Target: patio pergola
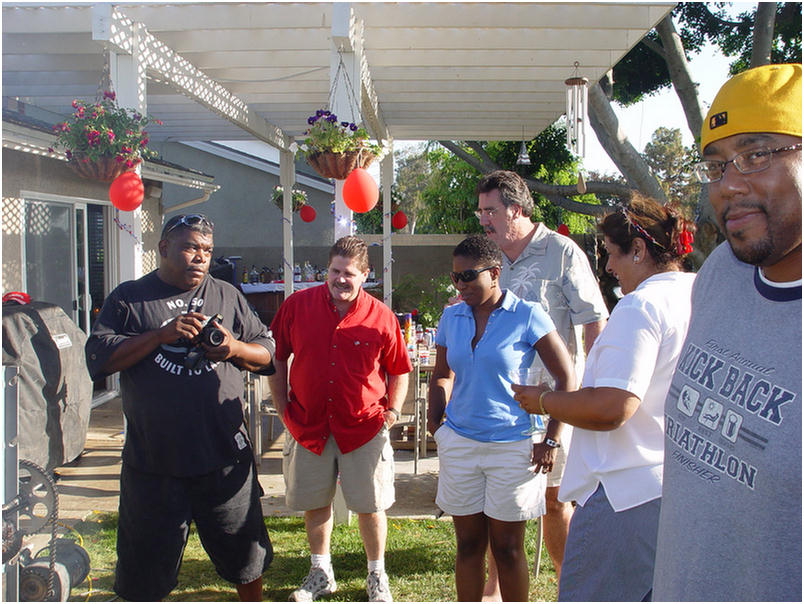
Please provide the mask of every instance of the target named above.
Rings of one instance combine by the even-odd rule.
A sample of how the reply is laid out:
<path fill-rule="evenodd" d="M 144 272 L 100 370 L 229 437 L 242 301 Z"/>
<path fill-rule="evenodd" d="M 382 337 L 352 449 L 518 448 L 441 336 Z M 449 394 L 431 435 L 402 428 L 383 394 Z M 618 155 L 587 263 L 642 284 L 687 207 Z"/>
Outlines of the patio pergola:
<path fill-rule="evenodd" d="M 73 98 L 93 98 L 107 69 L 121 105 L 158 115 L 166 125 L 151 129 L 152 141 L 178 141 L 260 139 L 280 149 L 281 182 L 285 189 L 284 260 L 293 264 L 291 188 L 295 180 L 294 165 L 295 141 L 307 129 L 306 117 L 327 106 L 344 119 L 362 122 L 390 151 L 394 140 L 516 140 L 533 137 L 565 112 L 565 79 L 573 74 L 576 61 L 581 75 L 596 82 L 675 6 L 675 2 L 588 3 L 293 3 L 35 4 L 6 2 L 3 6 L 3 95 L 67 116 Z M 381 184 L 383 188 L 384 298 L 390 303 L 392 153 L 381 160 Z M 342 182 L 336 182 L 336 237 L 346 233 L 338 228 L 338 217 L 349 214 L 340 194 Z M 121 258 L 129 265 L 125 278 L 138 277 L 133 249 L 120 249 Z M 124 220 L 140 229 L 137 210 Z M 286 296 L 293 285 L 286 279 Z"/>

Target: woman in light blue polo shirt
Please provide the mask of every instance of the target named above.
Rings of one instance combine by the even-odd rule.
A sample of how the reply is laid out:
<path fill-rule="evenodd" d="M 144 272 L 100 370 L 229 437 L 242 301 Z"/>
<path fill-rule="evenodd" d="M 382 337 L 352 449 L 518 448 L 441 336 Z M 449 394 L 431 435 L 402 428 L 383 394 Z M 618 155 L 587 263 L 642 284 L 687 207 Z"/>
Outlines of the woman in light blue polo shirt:
<path fill-rule="evenodd" d="M 538 303 L 526 302 L 498 285 L 503 252 L 486 236 L 476 235 L 463 240 L 454 250 L 452 279 L 463 301 L 445 309 L 436 335 L 437 358 L 429 390 L 428 428 L 437 442 L 440 465 L 437 505 L 453 517 L 457 540 L 456 581 L 458 601 L 481 601 L 484 582 L 485 551 L 489 542 L 498 566 L 502 598 L 507 601 L 526 601 L 528 597 L 528 565 L 524 550 L 525 521 L 545 514 L 545 474 L 552 463 L 550 459 L 535 459 L 532 439 L 527 433 L 531 420 L 514 399 L 511 385 L 518 370 L 530 368 L 537 353 L 555 381 L 557 391 L 575 387 L 575 378 L 570 357 L 549 316 Z"/>

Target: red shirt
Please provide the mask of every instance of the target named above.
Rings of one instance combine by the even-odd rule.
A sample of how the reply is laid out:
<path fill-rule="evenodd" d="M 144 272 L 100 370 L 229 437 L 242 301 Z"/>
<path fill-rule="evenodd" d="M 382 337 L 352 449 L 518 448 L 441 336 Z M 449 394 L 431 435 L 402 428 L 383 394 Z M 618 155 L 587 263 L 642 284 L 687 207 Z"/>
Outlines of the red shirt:
<path fill-rule="evenodd" d="M 294 293 L 282 304 L 271 325 L 276 344 L 276 358 L 285 362 L 294 353 L 290 370 L 288 403 L 283 419 L 288 430 L 303 447 L 320 455 L 331 433 L 341 452 L 347 453 L 358 448 L 376 436 L 384 423 L 383 413 L 388 407 L 386 376 L 409 373 L 412 368 L 396 317 L 387 306 L 361 289 L 355 301 L 345 316 L 341 317 L 331 300 L 328 285 L 323 285 Z"/>

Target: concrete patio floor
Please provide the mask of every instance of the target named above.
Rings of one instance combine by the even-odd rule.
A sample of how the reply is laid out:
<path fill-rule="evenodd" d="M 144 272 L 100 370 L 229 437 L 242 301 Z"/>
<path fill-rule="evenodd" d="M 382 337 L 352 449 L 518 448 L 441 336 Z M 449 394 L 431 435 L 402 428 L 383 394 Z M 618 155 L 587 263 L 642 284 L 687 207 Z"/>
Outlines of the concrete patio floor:
<path fill-rule="evenodd" d="M 59 520 L 67 524 L 82 520 L 94 512 L 117 511 L 118 506 L 121 453 L 124 440 L 121 401 L 118 397 L 92 410 L 84 453 L 77 460 L 56 469 L 59 500 Z M 418 462 L 418 473 L 414 474 L 413 451 L 395 450 L 397 502 L 387 511 L 390 517 L 433 517 L 438 510 L 434 503 L 437 485 L 438 459 L 433 451 Z M 301 515 L 285 507 L 281 460 L 284 437 L 277 419 L 277 438 L 265 444 L 259 467 L 259 479 L 265 493 L 262 501 L 264 515 Z"/>

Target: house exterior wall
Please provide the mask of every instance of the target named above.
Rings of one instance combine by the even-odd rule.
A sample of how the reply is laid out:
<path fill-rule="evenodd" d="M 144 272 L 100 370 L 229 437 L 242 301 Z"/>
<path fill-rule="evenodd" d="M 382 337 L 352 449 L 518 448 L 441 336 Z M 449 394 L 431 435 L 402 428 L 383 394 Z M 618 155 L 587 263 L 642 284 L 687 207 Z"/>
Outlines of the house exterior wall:
<path fill-rule="evenodd" d="M 283 239 L 282 212 L 272 201 L 273 190 L 279 183 L 279 176 L 178 143 L 165 143 L 154 146 L 166 161 L 194 168 L 212 176 L 220 187 L 207 201 L 181 210 L 184 213 L 203 213 L 215 223 L 215 256 L 242 256 L 237 268 L 256 266 L 260 270 L 264 265 L 276 271 L 281 264 Z M 293 223 L 294 251 L 296 261 L 313 260 L 306 250 L 333 240 L 333 223 L 330 207 L 333 194 L 297 183 L 294 187 L 307 191 L 308 202 L 317 212 L 316 220 L 306 224 L 295 213 Z M 185 188 L 165 183 L 162 197 L 165 219 L 173 215 L 169 208 L 198 196 Z"/>
<path fill-rule="evenodd" d="M 101 205 L 110 205 L 108 196 L 109 184 L 81 178 L 74 173 L 64 161 L 3 148 L 2 156 L 2 292 L 22 290 L 23 208 L 22 190 L 37 194 L 74 198 Z M 147 196 L 142 205 L 143 241 L 143 271 L 147 272 L 157 267 L 157 246 L 161 219 L 158 199 Z M 121 231 L 120 237 L 130 236 Z"/>

